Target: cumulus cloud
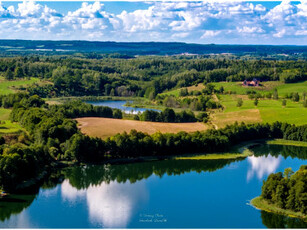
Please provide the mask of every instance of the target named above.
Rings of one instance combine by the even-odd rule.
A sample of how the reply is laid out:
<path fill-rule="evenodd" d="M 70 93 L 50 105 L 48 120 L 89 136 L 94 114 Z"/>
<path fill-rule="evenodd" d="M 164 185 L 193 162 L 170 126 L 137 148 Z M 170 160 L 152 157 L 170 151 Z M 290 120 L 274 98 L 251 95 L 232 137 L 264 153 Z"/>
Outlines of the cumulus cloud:
<path fill-rule="evenodd" d="M 64 180 L 61 186 L 62 199 L 72 205 L 81 200 L 86 200 L 88 211 L 89 220 L 93 225 L 97 225 L 108 228 L 125 228 L 129 224 L 130 220 L 138 205 L 147 199 L 147 192 L 144 181 L 140 181 L 133 184 L 128 182 L 124 183 L 111 182 L 108 184 L 104 182 L 97 186 L 90 186 L 86 189 L 82 190 L 78 190 L 70 185 L 69 180 Z"/>
<path fill-rule="evenodd" d="M 268 9 L 263 5 L 256 2 L 222 1 L 182 2 L 155 2 L 149 3 L 147 8 L 128 12 L 124 10 L 119 14 L 110 13 L 101 2 L 90 3 L 86 2 L 74 11 L 69 11 L 62 14 L 42 3 L 36 3 L 31 1 L 20 2 L 16 8 L 12 6 L 5 8 L 0 2 L 0 38 L 39 39 L 68 39 L 130 41 L 179 41 L 203 43 L 241 43 L 294 44 L 306 44 L 307 18 L 307 4 L 304 0 L 300 3 L 294 3 L 290 1 L 283 1 L 272 9 Z"/>
<path fill-rule="evenodd" d="M 248 161 L 250 165 L 247 175 L 247 181 L 251 180 L 256 173 L 258 179 L 261 180 L 266 175 L 268 175 L 275 172 L 281 162 L 281 156 L 277 157 L 277 158 L 270 155 L 268 156 L 256 157 L 254 156 L 248 157 Z"/>

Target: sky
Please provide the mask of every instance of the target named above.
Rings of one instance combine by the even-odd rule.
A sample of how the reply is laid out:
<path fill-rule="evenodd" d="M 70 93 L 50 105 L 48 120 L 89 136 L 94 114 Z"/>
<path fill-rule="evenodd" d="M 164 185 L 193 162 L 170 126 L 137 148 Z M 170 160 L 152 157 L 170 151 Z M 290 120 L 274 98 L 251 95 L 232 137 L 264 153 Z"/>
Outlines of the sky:
<path fill-rule="evenodd" d="M 260 44 L 283 45 L 307 45 L 307 0 L 295 1 L 252 1 L 209 0 L 205 1 L 143 1 L 131 2 L 125 1 L 121 2 L 115 1 L 75 1 L 21 1 L 17 2 L 7 1 L 0 2 L 0 39 L 58 40 L 79 40 L 102 41 L 137 42 L 157 41 L 162 42 L 181 42 L 205 44 Z"/>

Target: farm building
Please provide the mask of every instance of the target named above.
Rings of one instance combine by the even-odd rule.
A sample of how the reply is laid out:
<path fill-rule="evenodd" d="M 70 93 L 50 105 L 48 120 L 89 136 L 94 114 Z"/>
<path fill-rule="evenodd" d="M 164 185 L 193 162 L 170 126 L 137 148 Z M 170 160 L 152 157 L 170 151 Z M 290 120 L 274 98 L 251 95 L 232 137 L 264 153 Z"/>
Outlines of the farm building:
<path fill-rule="evenodd" d="M 259 86 L 259 80 L 255 78 L 251 81 L 244 80 L 242 84 L 244 85 L 242 86 Z"/>

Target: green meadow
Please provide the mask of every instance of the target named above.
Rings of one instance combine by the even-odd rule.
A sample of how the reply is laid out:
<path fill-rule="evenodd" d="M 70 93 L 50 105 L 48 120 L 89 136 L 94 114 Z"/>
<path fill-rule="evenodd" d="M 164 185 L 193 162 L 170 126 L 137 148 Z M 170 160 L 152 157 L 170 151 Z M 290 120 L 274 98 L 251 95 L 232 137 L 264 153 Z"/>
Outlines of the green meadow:
<path fill-rule="evenodd" d="M 17 132 L 21 131 L 22 127 L 17 123 L 12 123 L 9 119 L 9 117 L 11 110 L 2 108 L 0 108 L 0 134 L 16 133 Z"/>
<path fill-rule="evenodd" d="M 285 107 L 282 106 L 282 100 L 264 99 L 259 99 L 259 102 L 257 106 L 254 105 L 254 100 L 249 100 L 246 96 L 232 95 L 220 95 L 220 102 L 225 108 L 222 114 L 216 114 L 217 120 L 216 122 L 219 123 L 219 119 L 223 119 L 224 117 L 228 115 L 232 118 L 229 123 L 237 121 L 244 121 L 244 115 L 254 113 L 253 118 L 259 121 L 271 123 L 275 121 L 287 122 L 293 124 L 302 125 L 307 123 L 307 108 L 303 108 L 303 102 L 293 102 L 292 100 L 286 99 L 287 103 Z M 241 107 L 237 107 L 237 100 L 239 97 L 243 98 L 243 104 Z"/>
<path fill-rule="evenodd" d="M 293 92 L 297 92 L 301 95 L 304 91 L 307 92 L 307 81 L 302 82 L 298 83 L 284 83 L 277 81 L 268 81 L 266 82 L 261 82 L 261 86 L 257 87 L 250 87 L 242 86 L 242 82 L 219 82 L 211 83 L 216 86 L 214 87 L 219 90 L 220 86 L 224 88 L 224 92 L 227 93 L 231 92 L 240 95 L 246 95 L 247 90 L 248 91 L 252 91 L 252 90 L 263 94 L 264 93 L 272 92 L 276 88 L 278 91 L 279 96 L 284 96 Z M 172 95 L 178 97 L 181 89 L 185 88 L 184 86 L 183 88 L 175 89 L 170 91 L 166 91 L 160 94 L 163 95 Z M 187 88 L 189 92 L 195 90 L 200 90 L 204 88 L 203 84 L 198 84 L 198 86 L 194 86 L 186 87 Z"/>
<path fill-rule="evenodd" d="M 22 128 L 18 123 L 12 123 L 11 121 L 7 120 L 5 121 L 1 121 L 0 128 L 0 134 L 4 134 L 15 133 L 19 132 L 23 129 Z"/>
<path fill-rule="evenodd" d="M 14 80 L 10 81 L 6 80 L 2 77 L 0 77 L 0 95 L 3 95 L 12 93 L 16 92 L 14 91 L 14 87 L 19 87 L 29 85 L 37 82 L 40 80 L 37 78 L 26 79 L 18 80 Z"/>

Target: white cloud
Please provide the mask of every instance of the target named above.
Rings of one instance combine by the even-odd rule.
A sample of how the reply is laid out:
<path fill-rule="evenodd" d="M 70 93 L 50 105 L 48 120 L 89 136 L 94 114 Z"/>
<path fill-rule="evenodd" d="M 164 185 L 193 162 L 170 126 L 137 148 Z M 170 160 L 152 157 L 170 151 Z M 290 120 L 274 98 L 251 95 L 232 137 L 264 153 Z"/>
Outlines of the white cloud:
<path fill-rule="evenodd" d="M 306 44 L 307 16 L 307 4 L 304 0 L 298 4 L 288 1 L 284 1 L 270 10 L 258 3 L 225 1 L 181 2 L 153 2 L 148 4 L 148 8 L 128 12 L 124 10 L 117 15 L 109 12 L 101 2 L 84 2 L 79 9 L 61 14 L 42 3 L 36 3 L 32 1 L 26 1 L 18 4 L 16 8 L 12 6 L 5 8 L 0 4 L 0 39 L 12 38 L 33 39 L 62 39 L 132 41 L 179 41 L 204 43 L 208 42 L 225 43 L 252 43 L 291 44 Z"/>
<path fill-rule="evenodd" d="M 201 38 L 213 37 L 218 35 L 222 32 L 220 31 L 206 30 L 208 31 L 205 31 L 203 35 L 202 34 Z"/>
<path fill-rule="evenodd" d="M 81 200 L 86 200 L 88 211 L 88 215 L 90 222 L 94 225 L 99 225 L 100 227 L 113 228 L 125 228 L 129 223 L 133 213 L 138 205 L 147 199 L 147 192 L 144 181 L 140 181 L 133 184 L 129 182 L 123 183 L 111 182 L 108 184 L 104 182 L 97 186 L 90 186 L 86 189 L 82 190 L 78 190 L 70 185 L 69 181 L 65 180 L 61 186 L 62 199 L 69 202 L 72 205 Z"/>
<path fill-rule="evenodd" d="M 279 165 L 281 161 L 281 156 L 277 157 L 277 158 L 270 155 L 267 156 L 257 157 L 254 156 L 248 157 L 248 162 L 250 163 L 250 167 L 247 174 L 247 181 L 248 181 L 253 178 L 253 177 L 256 173 L 258 180 L 263 179 L 265 175 L 268 175 L 275 172 Z"/>
<path fill-rule="evenodd" d="M 241 33 L 263 33 L 264 31 L 262 28 L 254 26 L 254 27 L 243 26 L 243 28 L 241 28 L 237 27 L 237 31 Z"/>

